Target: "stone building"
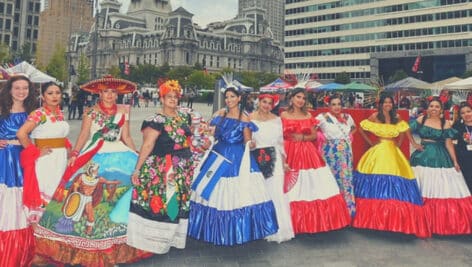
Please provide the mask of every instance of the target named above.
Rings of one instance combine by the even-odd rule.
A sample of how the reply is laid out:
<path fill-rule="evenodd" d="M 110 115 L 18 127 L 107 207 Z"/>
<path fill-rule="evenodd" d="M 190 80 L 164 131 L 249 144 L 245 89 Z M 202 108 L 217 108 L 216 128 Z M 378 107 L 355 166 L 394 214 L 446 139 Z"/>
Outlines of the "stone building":
<path fill-rule="evenodd" d="M 193 14 L 181 7 L 173 10 L 169 0 L 132 0 L 125 15 L 118 12 L 122 4 L 115 0 L 104 0 L 100 2 L 101 8 L 99 15 L 96 20 L 98 27 L 93 27 L 92 32 L 78 32 L 72 36 L 69 49 L 73 64 L 77 67 L 80 55 L 85 54 L 96 67 L 92 72 L 92 77 L 98 77 L 106 73 L 110 67 L 126 63 L 132 65 L 147 64 L 160 65 L 167 63 L 171 66 L 193 66 L 198 63 L 205 67 L 208 71 L 215 71 L 228 67 L 239 70 L 261 71 L 279 73 L 283 72 L 283 59 L 284 53 L 280 43 L 274 40 L 266 16 L 266 11 L 258 7 L 245 9 L 243 14 L 239 13 L 235 18 L 220 22 L 211 23 L 205 28 L 201 28 L 192 21 Z M 95 47 L 94 34 L 98 35 L 98 41 Z"/>

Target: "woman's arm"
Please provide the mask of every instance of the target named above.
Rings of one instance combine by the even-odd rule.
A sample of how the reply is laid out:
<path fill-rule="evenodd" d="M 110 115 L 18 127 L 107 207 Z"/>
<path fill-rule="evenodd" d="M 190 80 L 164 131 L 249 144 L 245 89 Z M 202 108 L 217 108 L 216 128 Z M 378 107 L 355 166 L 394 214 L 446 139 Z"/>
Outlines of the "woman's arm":
<path fill-rule="evenodd" d="M 460 171 L 460 167 L 458 163 L 456 155 L 454 146 L 451 138 L 446 138 L 445 143 L 446 148 L 453 162 L 454 166 L 454 167 L 458 172 Z M 446 122 L 445 129 L 449 129 L 451 128 L 451 124 L 450 122 Z"/>
<path fill-rule="evenodd" d="M 89 138 L 90 136 L 90 130 L 92 122 L 92 120 L 90 116 L 85 112 L 82 117 L 82 120 L 81 129 L 75 145 L 71 153 L 71 155 L 68 162 L 68 166 L 70 166 L 74 165 L 76 159 L 79 153 L 82 149 Z"/>
<path fill-rule="evenodd" d="M 34 129 L 37 126 L 35 122 L 28 120 L 27 120 L 19 130 L 18 130 L 16 135 L 21 145 L 25 148 L 29 147 L 28 146 L 33 144 L 30 138 L 29 139 L 29 135 Z M 40 149 L 40 156 L 47 155 L 45 154 L 50 154 L 52 151 L 52 149 L 48 147 L 43 147 L 45 148 Z"/>
<path fill-rule="evenodd" d="M 138 160 L 136 164 L 135 169 L 131 177 L 131 180 L 134 185 L 139 185 L 139 178 L 138 180 L 139 171 L 141 168 L 143 164 L 152 151 L 155 145 L 155 143 L 160 134 L 161 133 L 149 127 L 147 127 L 142 131 L 143 135 L 143 143 L 139 153 Z"/>
<path fill-rule="evenodd" d="M 254 149 L 256 146 L 255 142 L 252 139 L 252 131 L 247 127 L 245 127 L 243 131 L 244 140 L 244 144 L 247 144 L 245 143 L 250 142 L 249 147 L 251 148 L 249 149 Z M 246 122 L 250 122 L 249 118 L 247 115 L 243 115 L 241 119 L 241 121 Z"/>
<path fill-rule="evenodd" d="M 132 138 L 130 134 L 129 120 L 126 120 L 123 125 L 122 128 L 122 140 L 124 143 L 126 145 L 134 151 L 136 151 L 136 147 Z"/>

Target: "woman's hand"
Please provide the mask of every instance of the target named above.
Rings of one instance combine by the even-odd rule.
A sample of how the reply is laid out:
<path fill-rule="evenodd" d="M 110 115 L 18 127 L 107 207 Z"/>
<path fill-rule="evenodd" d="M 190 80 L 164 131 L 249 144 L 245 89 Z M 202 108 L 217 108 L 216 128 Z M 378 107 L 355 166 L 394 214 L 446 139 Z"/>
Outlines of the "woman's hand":
<path fill-rule="evenodd" d="M 304 134 L 301 134 L 295 133 L 293 134 L 292 135 L 292 140 L 298 142 L 304 141 Z"/>
<path fill-rule="evenodd" d="M 75 159 L 76 161 L 77 156 L 71 156 L 68 161 L 67 166 L 73 166 L 75 163 Z"/>
<path fill-rule="evenodd" d="M 7 140 L 0 140 L 0 149 L 1 149 L 5 148 L 8 144 Z"/>
<path fill-rule="evenodd" d="M 456 162 L 454 162 L 454 167 L 457 172 L 460 172 L 461 170 L 460 165 Z"/>
<path fill-rule="evenodd" d="M 48 155 L 52 153 L 52 149 L 49 147 L 45 147 L 41 149 L 40 150 L 40 157 L 46 155 Z"/>
<path fill-rule="evenodd" d="M 422 145 L 415 142 L 415 143 L 412 144 L 412 146 L 413 146 L 415 150 L 422 151 L 424 150 L 424 147 Z"/>
<path fill-rule="evenodd" d="M 291 168 L 289 167 L 291 166 L 287 165 L 289 164 L 284 162 L 283 164 L 283 168 L 285 172 L 290 171 Z"/>
<path fill-rule="evenodd" d="M 139 174 L 139 172 L 135 171 L 131 176 L 131 180 L 132 184 L 136 186 L 140 185 Z"/>

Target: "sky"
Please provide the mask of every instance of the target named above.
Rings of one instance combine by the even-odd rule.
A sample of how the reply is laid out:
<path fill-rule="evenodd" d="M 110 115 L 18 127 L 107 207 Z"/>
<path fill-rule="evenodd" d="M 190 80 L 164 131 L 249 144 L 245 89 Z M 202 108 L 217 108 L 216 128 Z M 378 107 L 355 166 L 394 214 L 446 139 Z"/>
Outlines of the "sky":
<path fill-rule="evenodd" d="M 203 27 L 211 22 L 227 20 L 232 18 L 236 16 L 238 8 L 238 0 L 170 0 L 172 7 L 174 10 L 180 6 L 184 8 L 188 11 L 194 14 L 193 22 Z M 123 4 L 122 11 L 126 10 L 130 0 L 120 0 Z"/>

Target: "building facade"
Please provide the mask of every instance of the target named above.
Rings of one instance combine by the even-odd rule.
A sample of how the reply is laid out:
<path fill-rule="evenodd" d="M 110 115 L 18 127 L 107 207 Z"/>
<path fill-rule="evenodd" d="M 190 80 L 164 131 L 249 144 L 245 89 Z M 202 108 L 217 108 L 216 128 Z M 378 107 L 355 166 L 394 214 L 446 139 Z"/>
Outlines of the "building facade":
<path fill-rule="evenodd" d="M 267 20 L 274 39 L 283 45 L 284 39 L 284 8 L 285 0 L 238 0 L 238 14 L 246 14 L 245 10 L 255 7 L 259 7 L 266 10 Z"/>
<path fill-rule="evenodd" d="M 0 0 L 0 41 L 10 47 L 12 53 L 18 52 L 23 48 L 29 48 L 31 53 L 35 53 L 38 36 L 39 14 L 40 14 L 41 2 L 40 0 Z"/>
<path fill-rule="evenodd" d="M 472 67 L 472 2 L 468 0 L 429 0 L 421 1 L 399 0 L 345 0 L 341 1 L 325 0 L 286 0 L 285 9 L 285 68 L 297 72 L 317 73 L 320 80 L 333 80 L 338 73 L 346 72 L 354 79 L 365 80 L 369 79 L 385 81 L 398 70 L 403 70 L 409 75 L 431 82 L 454 76 L 459 76 Z M 418 55 L 422 60 L 418 71 L 411 70 Z"/>
<path fill-rule="evenodd" d="M 89 0 L 47 0 L 45 8 L 41 13 L 39 19 L 39 30 L 38 47 L 36 55 L 37 63 L 44 66 L 48 64 L 52 56 L 58 47 L 68 43 L 72 32 L 89 32 L 94 21 L 92 14 L 92 2 Z"/>
<path fill-rule="evenodd" d="M 86 55 L 97 69 L 92 69 L 92 77 L 98 77 L 107 73 L 110 67 L 126 63 L 132 65 L 148 64 L 159 65 L 166 63 L 172 66 L 193 66 L 198 63 L 210 71 L 216 71 L 227 67 L 237 70 L 261 71 L 279 73 L 283 72 L 283 49 L 273 38 L 267 21 L 265 11 L 256 7 L 246 10 L 235 18 L 226 21 L 210 23 L 206 28 L 202 28 L 192 22 L 193 15 L 181 7 L 173 10 L 169 0 L 132 0 L 125 15 L 118 12 L 122 4 L 115 0 L 105 0 L 100 2 L 101 10 L 97 19 L 98 27 L 89 32 L 76 33 L 72 36 L 69 49 L 76 67 L 81 54 Z M 94 42 L 96 34 L 99 42 Z"/>

